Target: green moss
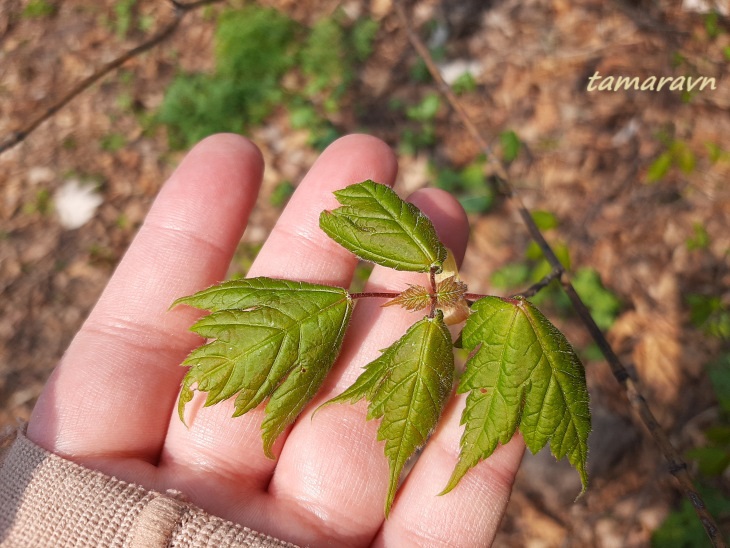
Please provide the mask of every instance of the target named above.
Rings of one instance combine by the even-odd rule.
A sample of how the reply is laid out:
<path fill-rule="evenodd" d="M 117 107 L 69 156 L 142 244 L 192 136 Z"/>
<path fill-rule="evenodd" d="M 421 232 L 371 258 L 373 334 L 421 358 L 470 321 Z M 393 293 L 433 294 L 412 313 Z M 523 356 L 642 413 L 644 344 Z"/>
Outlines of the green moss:
<path fill-rule="evenodd" d="M 179 74 L 170 86 L 156 120 L 167 126 L 171 147 L 178 149 L 188 148 L 203 137 L 216 132 L 245 132 L 248 128 L 262 124 L 275 108 L 285 108 L 290 111 L 292 127 L 309 129 L 311 135 L 310 144 L 320 149 L 338 137 L 339 133 L 328 117 L 342 108 L 342 100 L 357 75 L 357 67 L 370 53 L 378 24 L 368 18 L 349 24 L 340 13 L 319 21 L 308 30 L 276 10 L 252 5 L 236 10 L 230 10 L 220 16 L 215 37 L 216 68 L 211 74 Z M 300 88 L 284 90 L 280 82 L 286 73 L 294 73 L 305 82 Z"/>
<path fill-rule="evenodd" d="M 25 7 L 22 13 L 22 17 L 30 19 L 42 18 L 49 17 L 55 14 L 56 10 L 56 6 L 47 0 L 31 0 Z"/>
<path fill-rule="evenodd" d="M 126 144 L 126 139 L 123 134 L 117 133 L 111 133 L 102 137 L 100 144 L 101 148 L 106 151 L 111 152 L 116 152 L 122 149 Z"/>
<path fill-rule="evenodd" d="M 114 29 L 118 38 L 123 38 L 127 36 L 132 26 L 135 14 L 135 7 L 137 3 L 137 0 L 117 0 L 114 4 L 113 10 L 114 12 L 114 21 L 113 23 Z"/>
<path fill-rule="evenodd" d="M 168 127 L 171 147 L 177 149 L 187 148 L 207 135 L 218 132 L 242 132 L 245 127 L 262 122 L 282 99 L 279 83 L 281 76 L 292 66 L 294 59 L 290 51 L 296 31 L 296 23 L 273 9 L 250 6 L 238 11 L 228 12 L 221 17 L 216 34 L 216 68 L 214 74 L 179 74 L 169 87 L 157 119 Z"/>

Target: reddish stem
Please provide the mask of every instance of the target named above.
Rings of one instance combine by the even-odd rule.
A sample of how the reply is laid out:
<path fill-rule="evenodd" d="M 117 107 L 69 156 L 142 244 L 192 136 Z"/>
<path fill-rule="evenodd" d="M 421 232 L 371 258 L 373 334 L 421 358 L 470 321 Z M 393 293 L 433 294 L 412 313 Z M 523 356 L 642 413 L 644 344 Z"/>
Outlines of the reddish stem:
<path fill-rule="evenodd" d="M 431 303 L 429 315 L 429 318 L 433 318 L 435 316 L 435 312 L 437 303 L 437 288 L 435 276 L 436 274 L 436 268 L 432 267 L 429 273 L 429 277 L 431 286 L 431 290 L 430 297 Z"/>
<path fill-rule="evenodd" d="M 363 292 L 359 293 L 353 293 L 349 296 L 354 299 L 365 298 L 393 298 L 397 297 L 400 293 L 392 292 Z"/>

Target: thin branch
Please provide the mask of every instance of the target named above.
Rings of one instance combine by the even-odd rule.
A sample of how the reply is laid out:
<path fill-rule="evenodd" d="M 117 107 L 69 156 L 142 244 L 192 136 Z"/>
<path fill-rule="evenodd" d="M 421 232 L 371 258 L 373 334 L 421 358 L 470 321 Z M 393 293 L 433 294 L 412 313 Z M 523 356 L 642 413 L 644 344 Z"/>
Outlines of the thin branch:
<path fill-rule="evenodd" d="M 103 77 L 118 68 L 131 59 L 151 49 L 166 40 L 174 34 L 186 14 L 200 7 L 220 2 L 222 0 L 200 0 L 187 4 L 172 0 L 173 12 L 173 20 L 148 40 L 101 67 L 90 76 L 81 81 L 42 113 L 34 118 L 23 127 L 13 132 L 0 143 L 0 154 L 14 147 L 23 141 L 44 122 L 48 120 L 75 98 Z"/>
<path fill-rule="evenodd" d="M 511 296 L 515 298 L 521 297 L 524 298 L 530 298 L 549 285 L 553 280 L 558 279 L 565 273 L 565 269 L 562 267 L 554 269 L 540 280 L 522 292 Z"/>
<path fill-rule="evenodd" d="M 615 353 L 571 283 L 568 274 L 563 272 L 561 277 L 563 286 L 580 318 L 605 356 L 617 381 L 624 387 L 628 399 L 634 411 L 647 428 L 669 465 L 668 470 L 676 479 L 684 495 L 691 503 L 714 547 L 725 548 L 726 544 L 721 537 L 720 530 L 694 485 L 685 463 L 660 426 L 636 383 L 630 377 L 626 368 Z M 393 4 L 412 45 L 426 65 L 442 93 L 457 114 L 463 126 L 467 129 L 488 159 L 495 167 L 495 172 L 502 180 L 506 193 L 517 208 L 531 236 L 555 271 L 562 270 L 562 265 L 534 221 L 529 211 L 523 203 L 516 189 L 511 183 L 505 167 L 492 151 L 486 140 L 469 118 L 458 99 L 441 75 L 428 50 L 411 26 L 407 15 L 400 0 L 396 0 Z"/>
<path fill-rule="evenodd" d="M 438 86 L 439 90 L 456 112 L 464 126 L 481 148 L 489 163 L 495 167 L 496 175 L 504 181 L 508 179 L 507 171 L 503 163 L 493 152 L 491 148 L 478 129 L 472 122 L 451 88 L 444 80 L 429 51 L 410 25 L 405 11 L 400 1 L 395 1 L 394 6 L 408 35 L 410 42 L 425 64 Z"/>

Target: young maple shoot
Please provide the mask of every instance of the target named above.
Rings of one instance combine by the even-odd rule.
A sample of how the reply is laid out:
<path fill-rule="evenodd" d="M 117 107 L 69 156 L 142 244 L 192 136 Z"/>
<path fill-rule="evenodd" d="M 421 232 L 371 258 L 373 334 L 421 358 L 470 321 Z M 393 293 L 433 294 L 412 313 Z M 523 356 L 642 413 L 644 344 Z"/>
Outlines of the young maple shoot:
<path fill-rule="evenodd" d="M 459 460 L 442 494 L 453 490 L 468 470 L 492 454 L 498 445 L 507 443 L 519 427 L 529 451 L 536 453 L 548 443 L 557 459 L 565 457 L 580 473 L 583 494 L 587 486 L 587 441 L 591 426 L 588 394 L 583 366 L 566 338 L 526 298 L 481 296 L 474 301 L 467 300 L 466 286 L 459 278 L 453 256 L 439 240 L 431 222 L 416 206 L 404 201 L 389 187 L 368 180 L 334 192 L 342 207 L 320 214 L 320 227 L 334 240 L 362 259 L 393 269 L 425 273 L 426 286 L 409 286 L 383 305 L 425 311 L 426 315 L 368 365 L 350 388 L 321 406 L 368 400 L 367 420 L 381 419 L 377 439 L 385 442 L 384 452 L 391 468 L 384 512 L 388 517 L 405 463 L 433 432 L 452 391 L 454 379 L 453 341 L 446 325 L 466 321 L 461 336 L 463 346 L 471 352 L 456 392 L 468 394 L 460 423 L 464 424 Z M 273 459 L 272 444 L 297 418 L 318 391 L 338 355 L 357 298 L 378 297 L 384 294 L 354 294 L 337 287 L 261 277 L 225 282 L 173 302 L 211 311 L 190 329 L 211 340 L 193 351 L 182 364 L 190 367 L 183 380 L 178 406 L 179 418 L 185 423 L 184 411 L 195 390 L 207 393 L 205 407 L 236 396 L 234 418 L 267 401 L 262 426 L 264 453 Z"/>

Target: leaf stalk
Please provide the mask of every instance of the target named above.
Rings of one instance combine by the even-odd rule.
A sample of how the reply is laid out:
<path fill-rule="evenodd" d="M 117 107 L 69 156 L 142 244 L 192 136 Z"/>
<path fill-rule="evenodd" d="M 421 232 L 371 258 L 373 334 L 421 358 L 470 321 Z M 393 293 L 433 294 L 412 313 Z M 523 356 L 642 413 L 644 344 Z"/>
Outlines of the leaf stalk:
<path fill-rule="evenodd" d="M 371 298 L 393 298 L 397 297 L 400 293 L 396 292 L 360 292 L 358 293 L 351 293 L 350 296 L 352 299 Z"/>

